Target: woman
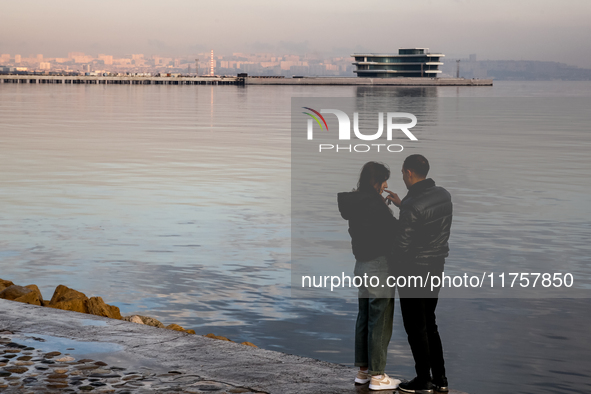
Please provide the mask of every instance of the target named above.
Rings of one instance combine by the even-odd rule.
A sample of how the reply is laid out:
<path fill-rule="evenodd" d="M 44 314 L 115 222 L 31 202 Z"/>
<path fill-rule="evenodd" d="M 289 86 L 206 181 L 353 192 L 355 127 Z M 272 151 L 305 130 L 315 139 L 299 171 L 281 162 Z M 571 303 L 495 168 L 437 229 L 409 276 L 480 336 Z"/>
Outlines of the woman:
<path fill-rule="evenodd" d="M 368 162 L 362 168 L 356 190 L 338 194 L 338 205 L 342 217 L 349 221 L 349 232 L 351 236 L 353 253 L 356 259 L 354 274 L 360 277 L 365 275 L 369 278 L 376 275 L 381 283 L 376 287 L 359 287 L 359 308 L 355 332 L 355 366 L 361 367 L 354 382 L 361 384 L 370 383 L 369 390 L 392 390 L 397 388 L 400 380 L 390 378 L 384 373 L 387 357 L 387 350 L 392 332 L 394 305 L 394 288 L 389 288 L 386 284 L 389 271 L 386 257 L 397 226 L 397 221 L 393 216 L 382 194 L 387 186 L 390 171 L 386 165 L 376 162 Z"/>

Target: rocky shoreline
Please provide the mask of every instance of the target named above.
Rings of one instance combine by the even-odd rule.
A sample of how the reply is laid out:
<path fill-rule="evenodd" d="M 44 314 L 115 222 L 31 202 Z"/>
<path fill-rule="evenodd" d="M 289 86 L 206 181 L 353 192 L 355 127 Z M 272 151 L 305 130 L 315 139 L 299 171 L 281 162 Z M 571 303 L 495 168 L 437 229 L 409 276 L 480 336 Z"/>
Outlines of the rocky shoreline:
<path fill-rule="evenodd" d="M 8 280 L 0 279 L 0 299 L 21 302 L 28 304 L 58 309 L 71 311 L 89 314 L 151 326 L 166 329 L 173 330 L 195 335 L 195 331 L 191 329 L 186 329 L 177 324 L 172 324 L 166 325 L 154 318 L 140 315 L 122 316 L 118 307 L 111 305 L 105 303 L 101 297 L 88 297 L 83 293 L 67 287 L 63 285 L 58 285 L 53 294 L 51 300 L 45 300 L 42 295 L 40 289 L 34 284 L 23 286 L 17 285 Z M 216 335 L 212 333 L 207 333 L 204 337 L 232 342 L 233 341 L 225 337 Z M 258 347 L 250 342 L 242 342 L 241 344 L 247 346 Z"/>

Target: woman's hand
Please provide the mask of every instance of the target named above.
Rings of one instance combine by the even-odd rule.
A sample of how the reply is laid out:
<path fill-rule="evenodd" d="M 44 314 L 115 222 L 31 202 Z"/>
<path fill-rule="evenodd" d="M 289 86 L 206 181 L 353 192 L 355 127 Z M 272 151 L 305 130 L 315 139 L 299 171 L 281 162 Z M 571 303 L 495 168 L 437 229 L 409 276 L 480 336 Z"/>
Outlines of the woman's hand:
<path fill-rule="evenodd" d="M 389 194 L 386 197 L 387 202 L 388 200 L 388 204 L 393 203 L 395 206 L 400 207 L 401 203 L 401 200 L 397 194 L 393 192 L 388 190 L 383 190 Z"/>

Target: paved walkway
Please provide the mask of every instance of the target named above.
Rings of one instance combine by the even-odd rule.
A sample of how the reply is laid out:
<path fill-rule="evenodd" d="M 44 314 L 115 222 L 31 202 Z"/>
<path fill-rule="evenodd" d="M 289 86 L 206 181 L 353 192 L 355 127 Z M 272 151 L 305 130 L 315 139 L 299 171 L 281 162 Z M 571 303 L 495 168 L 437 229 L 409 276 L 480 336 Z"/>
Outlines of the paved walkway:
<path fill-rule="evenodd" d="M 0 393 L 76 392 L 152 393 L 369 393 L 367 385 L 357 386 L 353 385 L 354 369 L 340 365 L 189 334 L 90 315 L 41 307 L 0 299 Z"/>

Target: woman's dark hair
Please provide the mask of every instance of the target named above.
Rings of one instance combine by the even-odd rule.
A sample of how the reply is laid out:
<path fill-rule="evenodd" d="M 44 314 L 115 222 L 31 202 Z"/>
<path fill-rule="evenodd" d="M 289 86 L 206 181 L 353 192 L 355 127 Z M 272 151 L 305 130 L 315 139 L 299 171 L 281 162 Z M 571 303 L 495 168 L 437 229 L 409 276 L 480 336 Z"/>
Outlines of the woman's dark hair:
<path fill-rule="evenodd" d="M 381 185 L 383 182 L 388 180 L 390 176 L 390 171 L 386 164 L 370 161 L 365 164 L 362 168 L 357 186 L 357 190 L 360 191 L 370 192 L 372 191 L 377 193 L 375 186 L 377 184 Z"/>

